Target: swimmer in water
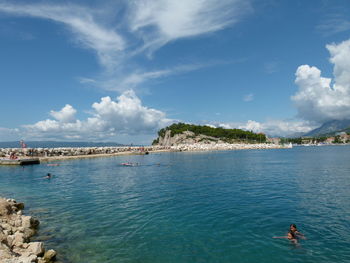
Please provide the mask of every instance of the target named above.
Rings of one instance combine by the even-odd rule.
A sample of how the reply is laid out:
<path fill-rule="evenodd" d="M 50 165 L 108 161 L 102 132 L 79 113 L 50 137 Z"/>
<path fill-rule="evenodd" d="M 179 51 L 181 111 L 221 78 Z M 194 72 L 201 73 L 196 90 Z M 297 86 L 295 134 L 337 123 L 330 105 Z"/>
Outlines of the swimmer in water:
<path fill-rule="evenodd" d="M 289 231 L 286 236 L 274 236 L 273 238 L 287 239 L 296 244 L 298 242 L 297 237 L 292 231 Z"/>
<path fill-rule="evenodd" d="M 52 177 L 51 173 L 47 173 L 47 175 L 43 178 L 47 179 L 51 179 Z"/>
<path fill-rule="evenodd" d="M 286 236 L 276 237 L 272 237 L 275 238 L 284 238 L 289 240 L 296 244 L 297 242 L 298 244 L 298 239 L 306 239 L 304 235 L 305 234 L 303 234 L 297 230 L 297 228 L 295 224 L 291 224 L 290 227 L 290 228 Z"/>
<path fill-rule="evenodd" d="M 298 238 L 305 239 L 307 238 L 303 235 L 305 234 L 303 234 L 297 230 L 297 228 L 295 224 L 291 224 L 290 227 L 289 231 L 293 232 L 293 234 Z"/>

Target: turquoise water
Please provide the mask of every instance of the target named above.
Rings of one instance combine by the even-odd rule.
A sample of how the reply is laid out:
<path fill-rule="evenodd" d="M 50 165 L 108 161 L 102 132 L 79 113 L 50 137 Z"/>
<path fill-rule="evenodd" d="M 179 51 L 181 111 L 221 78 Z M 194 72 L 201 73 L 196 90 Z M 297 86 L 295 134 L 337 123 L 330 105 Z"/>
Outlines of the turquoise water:
<path fill-rule="evenodd" d="M 147 156 L 126 156 L 68 161 L 62 161 L 58 167 L 49 167 L 45 164 L 21 167 L 0 167 L 0 195 L 13 198 L 26 203 L 26 212 L 40 219 L 42 225 L 36 240 L 44 240 L 48 246 L 57 250 L 61 261 L 73 263 L 112 262 L 250 262 L 350 262 L 350 146 L 345 146 L 323 147 L 297 147 L 292 149 L 266 150 L 248 150 L 224 152 L 151 154 Z M 285 239 L 272 239 L 272 236 L 283 236 L 292 222 L 308 237 L 295 246 Z M 124 167 L 119 164 L 128 161 L 140 163 L 138 167 Z M 51 180 L 43 179 L 48 171 L 56 176 Z"/>

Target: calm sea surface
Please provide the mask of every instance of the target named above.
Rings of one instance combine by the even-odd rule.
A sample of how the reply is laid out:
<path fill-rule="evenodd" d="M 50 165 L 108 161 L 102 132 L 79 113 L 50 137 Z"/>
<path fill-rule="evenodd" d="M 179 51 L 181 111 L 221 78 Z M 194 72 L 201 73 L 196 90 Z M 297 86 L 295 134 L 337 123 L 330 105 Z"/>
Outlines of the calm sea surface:
<path fill-rule="evenodd" d="M 127 156 L 67 161 L 60 162 L 60 166 L 50 167 L 45 164 L 21 167 L 0 167 L 0 195 L 13 198 L 26 204 L 26 213 L 36 216 L 42 223 L 37 239 L 46 241 L 46 247 L 58 250 L 61 261 L 73 263 L 136 262 L 164 263 L 209 262 L 218 263 L 231 262 L 350 262 L 350 146 L 324 147 L 296 147 L 291 149 L 193 153 L 165 153 L 146 156 Z M 284 236 L 292 222 L 309 238 L 295 245 L 284 239 L 273 239 L 272 236 Z M 138 167 L 124 167 L 119 164 L 127 161 L 140 163 Z M 49 172 L 56 176 L 52 179 L 42 179 Z"/>

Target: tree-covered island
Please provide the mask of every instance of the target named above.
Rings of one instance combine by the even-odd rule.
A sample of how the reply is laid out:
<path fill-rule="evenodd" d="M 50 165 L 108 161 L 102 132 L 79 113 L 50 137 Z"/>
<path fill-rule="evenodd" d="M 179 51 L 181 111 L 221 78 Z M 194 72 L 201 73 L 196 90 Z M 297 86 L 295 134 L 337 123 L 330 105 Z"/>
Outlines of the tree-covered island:
<path fill-rule="evenodd" d="M 227 143 L 265 143 L 267 138 L 264 133 L 255 133 L 251 131 L 247 131 L 239 129 L 227 129 L 220 127 L 212 127 L 205 125 L 197 125 L 181 123 L 175 123 L 158 131 L 158 138 L 154 140 L 152 144 L 155 145 L 159 144 L 166 137 L 175 138 L 173 137 L 180 138 L 180 136 L 182 140 L 188 140 L 193 139 L 195 142 L 200 143 L 219 142 L 219 141 Z"/>

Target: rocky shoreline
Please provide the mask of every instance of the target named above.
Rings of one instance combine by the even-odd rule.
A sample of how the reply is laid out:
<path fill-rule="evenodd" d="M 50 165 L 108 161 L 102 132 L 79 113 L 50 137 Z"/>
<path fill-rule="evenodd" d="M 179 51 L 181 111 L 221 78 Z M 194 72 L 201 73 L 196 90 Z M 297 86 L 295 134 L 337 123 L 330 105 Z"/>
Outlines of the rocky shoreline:
<path fill-rule="evenodd" d="M 170 148 L 175 151 L 204 151 L 225 150 L 235 150 L 256 149 L 281 149 L 292 148 L 291 144 L 286 145 L 274 144 L 268 144 L 264 143 L 258 144 L 236 144 L 222 143 L 204 144 L 196 143 L 194 144 L 180 144 L 175 146 L 171 146 Z"/>
<path fill-rule="evenodd" d="M 0 158 L 8 158 L 13 154 L 18 158 L 36 157 L 40 159 L 41 162 L 47 162 L 55 160 L 64 160 L 71 159 L 90 158 L 124 155 L 144 155 L 150 153 L 167 152 L 190 151 L 206 151 L 229 150 L 258 149 L 272 149 L 291 148 L 291 145 L 285 145 L 266 143 L 255 144 L 239 143 L 233 144 L 221 142 L 202 143 L 197 142 L 195 143 L 185 143 L 159 146 L 135 147 L 73 147 L 51 148 L 27 148 L 23 149 L 19 148 L 0 148 Z"/>
<path fill-rule="evenodd" d="M 0 148 L 0 157 L 8 156 L 12 153 L 19 157 L 26 156 L 45 158 L 63 156 L 61 157 L 78 156 L 101 155 L 112 154 L 144 154 L 148 152 L 167 149 L 168 147 L 157 146 L 137 147 L 128 147 L 125 146 L 121 147 L 70 147 L 48 148 Z"/>
<path fill-rule="evenodd" d="M 71 147 L 49 148 L 0 148 L 0 158 L 6 159 L 11 157 L 9 156 L 16 156 L 16 158 L 38 158 L 42 161 L 61 160 L 71 159 L 88 158 L 103 157 L 123 155 L 143 155 L 147 154 L 151 152 L 156 152 L 169 151 L 171 147 L 158 146 L 136 147 L 126 147 Z"/>
<path fill-rule="evenodd" d="M 23 215 L 22 211 L 24 207 L 24 203 L 18 203 L 13 199 L 0 198 L 0 262 L 3 263 L 50 263 L 55 261 L 56 256 L 56 252 L 51 249 L 46 251 L 42 242 L 30 242 L 30 238 L 35 234 L 39 224 L 38 220 L 30 216 Z"/>

